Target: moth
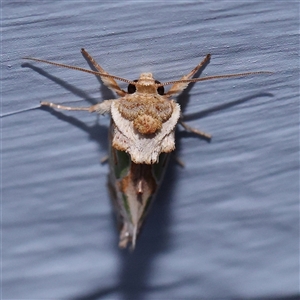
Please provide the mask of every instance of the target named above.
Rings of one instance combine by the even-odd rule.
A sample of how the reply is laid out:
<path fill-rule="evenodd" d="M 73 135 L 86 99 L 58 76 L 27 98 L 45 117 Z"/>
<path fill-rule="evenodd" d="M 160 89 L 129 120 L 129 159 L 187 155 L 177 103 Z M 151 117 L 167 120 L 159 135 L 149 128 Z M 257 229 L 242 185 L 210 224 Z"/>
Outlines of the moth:
<path fill-rule="evenodd" d="M 110 152 L 109 150 L 110 181 L 112 200 L 117 217 L 120 236 L 119 247 L 126 248 L 129 244 L 134 250 L 137 239 L 163 177 L 171 153 L 175 148 L 175 126 L 180 123 L 184 128 L 206 139 L 210 139 L 211 135 L 196 129 L 192 128 L 182 121 L 180 105 L 170 98 L 180 93 L 187 87 L 189 83 L 222 78 L 239 77 L 258 74 L 271 73 L 263 71 L 211 76 L 200 78 L 193 78 L 198 70 L 206 66 L 210 59 L 210 53 L 191 71 L 177 80 L 162 83 L 154 79 L 151 73 L 142 73 L 138 79 L 133 81 L 109 74 L 101 67 L 85 49 L 81 49 L 83 56 L 92 64 L 96 71 L 35 58 L 23 57 L 26 59 L 85 72 L 99 76 L 105 85 L 120 97 L 116 99 L 112 99 L 87 107 L 71 107 L 48 102 L 40 102 L 41 106 L 46 106 L 56 109 L 72 111 L 85 111 L 111 115 L 111 121 L 109 134 Z M 127 91 L 123 90 L 116 81 L 126 82 L 128 86 Z M 172 85 L 166 93 L 164 89 L 168 85 Z"/>

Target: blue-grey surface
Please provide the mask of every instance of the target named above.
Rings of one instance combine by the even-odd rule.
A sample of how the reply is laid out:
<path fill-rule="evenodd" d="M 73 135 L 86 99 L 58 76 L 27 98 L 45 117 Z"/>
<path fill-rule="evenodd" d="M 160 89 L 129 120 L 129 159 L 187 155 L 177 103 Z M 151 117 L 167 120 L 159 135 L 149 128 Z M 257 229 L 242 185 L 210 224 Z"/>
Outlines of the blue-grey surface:
<path fill-rule="evenodd" d="M 299 291 L 299 14 L 299 2 L 285 1 L 228 2 L 224 1 L 166 2 L 128 1 L 104 3 L 97 1 L 2 1 L 2 115 L 2 164 L 2 299 L 225 299 L 297 298 Z M 213 58 L 201 76 L 270 69 L 275 74 L 197 83 L 179 98 L 188 124 L 214 135 L 210 144 L 178 129 L 177 154 L 185 163 L 184 170 L 172 161 L 161 190 L 134 253 L 121 252 L 117 247 L 118 240 L 106 185 L 108 166 L 99 162 L 107 153 L 107 133 L 108 117 L 99 117 L 82 112 L 57 112 L 38 109 L 15 114 L 10 113 L 38 106 L 41 100 L 84 105 L 116 97 L 92 75 L 38 63 L 24 64 L 20 57 L 31 56 L 84 67 L 89 66 L 79 52 L 82 47 L 86 48 L 108 72 L 133 80 L 142 72 L 152 72 L 159 81 L 175 80 L 190 70 L 209 52 Z"/>

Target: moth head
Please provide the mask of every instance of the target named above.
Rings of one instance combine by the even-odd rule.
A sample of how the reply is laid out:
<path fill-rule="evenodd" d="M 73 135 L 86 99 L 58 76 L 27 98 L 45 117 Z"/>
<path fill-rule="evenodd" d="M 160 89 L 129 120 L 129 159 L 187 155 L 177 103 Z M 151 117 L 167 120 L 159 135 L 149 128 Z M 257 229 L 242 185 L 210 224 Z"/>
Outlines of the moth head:
<path fill-rule="evenodd" d="M 128 93 L 131 94 L 138 92 L 148 94 L 155 94 L 164 95 L 164 87 L 162 86 L 156 86 L 161 83 L 160 82 L 154 79 L 151 73 L 142 73 L 139 78 L 138 80 L 135 80 L 128 85 Z"/>

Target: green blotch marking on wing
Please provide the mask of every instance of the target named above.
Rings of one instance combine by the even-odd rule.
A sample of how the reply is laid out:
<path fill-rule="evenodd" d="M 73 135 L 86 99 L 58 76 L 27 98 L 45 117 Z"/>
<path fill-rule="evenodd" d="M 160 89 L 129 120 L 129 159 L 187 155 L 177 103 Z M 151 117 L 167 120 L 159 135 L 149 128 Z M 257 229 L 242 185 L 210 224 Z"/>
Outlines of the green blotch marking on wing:
<path fill-rule="evenodd" d="M 126 211 L 131 222 L 132 222 L 132 218 L 130 209 L 129 204 L 127 198 L 127 196 L 126 195 L 122 193 L 122 196 L 124 207 Z"/>
<path fill-rule="evenodd" d="M 114 150 L 116 155 L 116 162 L 115 160 L 113 166 L 116 178 L 119 179 L 125 177 L 128 173 L 130 166 L 130 158 L 128 154 L 122 151 Z"/>

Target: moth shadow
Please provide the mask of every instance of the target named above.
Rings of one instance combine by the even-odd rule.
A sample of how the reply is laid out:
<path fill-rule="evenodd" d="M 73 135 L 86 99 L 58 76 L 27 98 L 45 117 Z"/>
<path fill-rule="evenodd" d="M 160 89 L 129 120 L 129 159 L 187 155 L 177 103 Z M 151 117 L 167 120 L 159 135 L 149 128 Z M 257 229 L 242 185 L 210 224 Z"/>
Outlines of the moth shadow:
<path fill-rule="evenodd" d="M 33 65 L 29 63 L 24 63 L 20 66 L 29 68 L 48 79 L 72 93 L 72 94 L 77 96 L 83 99 L 91 104 L 95 104 L 98 102 L 96 98 L 90 97 L 88 93 L 63 80 L 55 76 L 54 76 L 40 68 Z"/>
<path fill-rule="evenodd" d="M 20 66 L 29 68 L 41 75 L 54 82 L 69 91 L 73 94 L 83 99 L 93 105 L 99 102 L 99 100 L 89 96 L 89 94 L 81 89 L 80 89 L 57 77 L 52 75 L 41 68 L 35 66 L 30 63 L 24 63 Z M 109 88 L 104 85 L 99 76 L 94 75 L 97 79 L 99 83 L 100 86 L 99 91 L 103 99 L 111 99 L 116 98 L 114 94 Z M 95 70 L 95 68 L 87 61 L 92 69 Z"/>
<path fill-rule="evenodd" d="M 99 117 L 97 114 L 95 125 L 91 126 L 88 126 L 77 118 L 72 116 L 69 116 L 61 111 L 56 110 L 45 106 L 38 108 L 45 111 L 50 113 L 58 119 L 73 125 L 78 128 L 89 134 L 89 138 L 97 142 L 100 147 L 100 151 L 104 150 L 107 154 L 108 148 L 107 142 L 108 140 L 107 125 L 102 125 L 98 123 Z M 21 67 L 27 67 L 50 80 L 58 85 L 62 87 L 74 95 L 84 99 L 80 101 L 87 101 L 92 106 L 100 101 L 90 96 L 88 93 L 61 79 L 57 77 L 52 75 L 40 68 L 33 65 L 29 63 L 23 63 Z M 110 90 L 99 80 L 101 84 L 99 89 L 100 93 L 104 99 L 115 98 L 114 93 Z M 96 79 L 100 79 L 97 75 Z M 58 103 L 60 101 L 53 101 Z"/>
<path fill-rule="evenodd" d="M 216 112 L 223 111 L 230 108 L 244 103 L 258 98 L 265 97 L 271 97 L 275 96 L 271 93 L 261 92 L 262 93 L 258 93 L 240 99 L 234 100 L 229 102 L 214 106 L 205 110 L 204 110 L 186 115 L 183 116 L 183 120 L 186 121 L 193 120 L 197 120 L 203 118 Z"/>
<path fill-rule="evenodd" d="M 68 123 L 74 126 L 87 133 L 89 137 L 89 139 L 96 142 L 99 146 L 99 151 L 107 153 L 108 151 L 108 134 L 107 125 L 105 124 L 101 125 L 98 121 L 98 115 L 96 121 L 92 126 L 89 126 L 85 123 L 81 121 L 77 118 L 72 116 L 67 115 L 61 112 L 45 106 L 43 106 L 38 109 L 48 112 L 55 117 L 60 120 Z"/>

